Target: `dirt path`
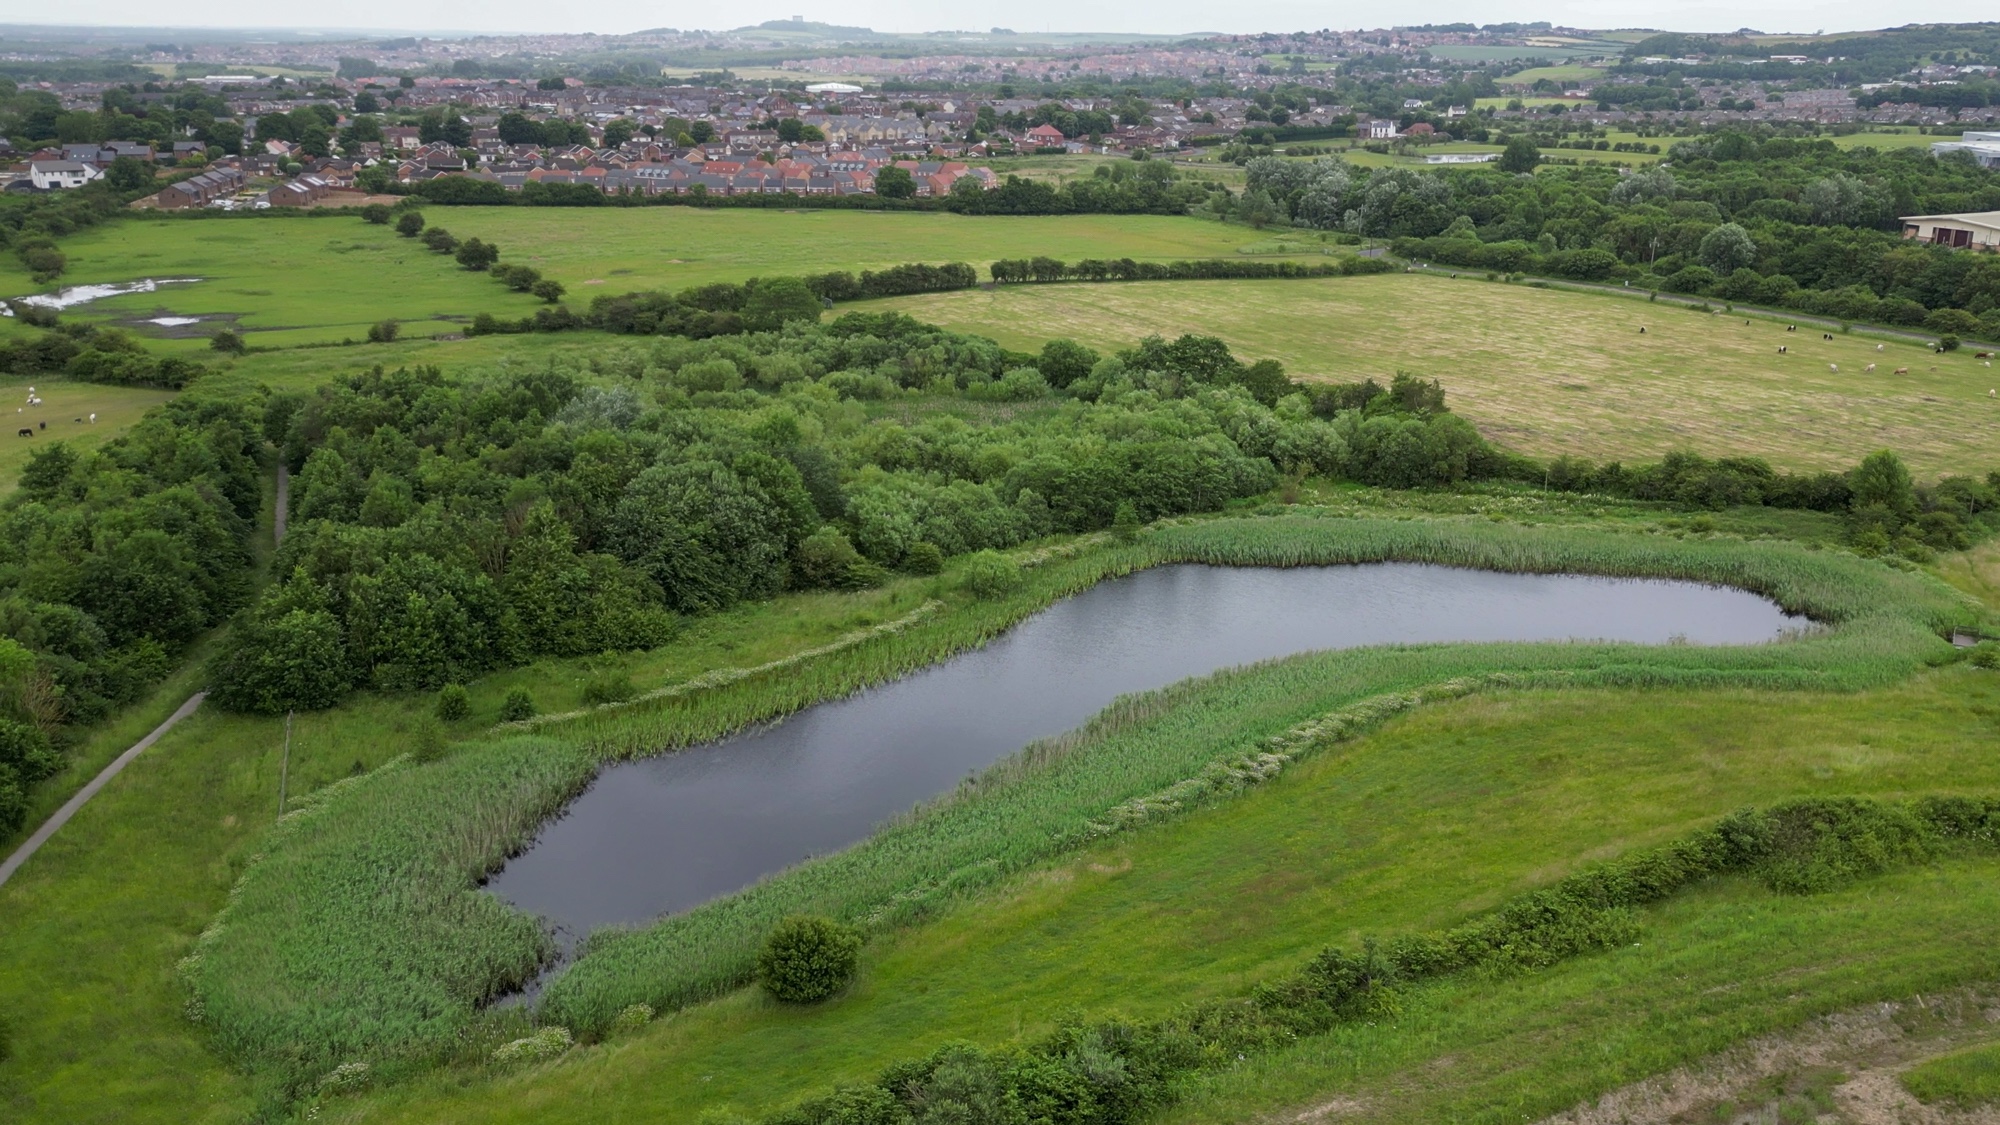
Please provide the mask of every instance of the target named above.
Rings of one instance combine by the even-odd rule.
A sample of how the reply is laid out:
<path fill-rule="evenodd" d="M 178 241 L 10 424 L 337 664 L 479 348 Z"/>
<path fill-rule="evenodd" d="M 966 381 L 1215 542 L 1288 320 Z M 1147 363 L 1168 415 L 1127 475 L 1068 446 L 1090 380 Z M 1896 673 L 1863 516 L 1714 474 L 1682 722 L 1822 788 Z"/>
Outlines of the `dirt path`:
<path fill-rule="evenodd" d="M 2000 1105 L 1964 1110 L 1922 1105 L 1902 1087 L 1899 1073 L 1929 1058 L 2000 1037 L 2000 992 L 1988 987 L 1872 1005 L 1824 1017 L 1794 1031 L 1752 1040 L 1687 1068 L 1615 1090 L 1590 1103 L 1544 1120 L 1540 1125 L 1671 1125 L 1687 1122 L 1758 1125 L 1769 1122 L 1813 1121 L 1823 1125 L 2000 1125 Z"/>
<path fill-rule="evenodd" d="M 124 752 L 73 796 L 0 865 L 0 885 L 4 885 L 23 864 L 93 796 L 137 757 L 180 721 L 196 710 L 207 694 L 204 690 L 193 695 L 155 729 Z"/>
<path fill-rule="evenodd" d="M 277 470 L 275 493 L 274 524 L 274 544 L 281 544 L 287 530 L 289 499 L 289 476 L 288 467 L 281 461 Z"/>

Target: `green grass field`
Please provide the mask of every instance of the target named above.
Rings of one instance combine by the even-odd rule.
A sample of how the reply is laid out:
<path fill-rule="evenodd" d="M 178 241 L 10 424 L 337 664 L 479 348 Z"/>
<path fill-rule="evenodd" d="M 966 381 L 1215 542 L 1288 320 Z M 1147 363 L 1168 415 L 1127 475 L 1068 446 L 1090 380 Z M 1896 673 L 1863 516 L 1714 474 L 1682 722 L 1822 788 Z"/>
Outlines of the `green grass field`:
<path fill-rule="evenodd" d="M 34 438 L 10 437 L 8 442 L 0 445 L 0 496 L 12 491 L 31 452 L 59 440 L 80 451 L 93 449 L 123 432 L 148 410 L 172 397 L 172 393 L 148 388 L 132 388 L 73 382 L 62 378 L 9 376 L 0 386 L 1 402 L 10 402 L 14 411 L 11 418 L 0 418 L 0 427 L 35 428 L 46 422 L 47 430 L 37 428 Z M 43 402 L 37 406 L 26 405 L 27 389 L 32 385 Z M 87 420 L 95 413 L 95 423 Z"/>
<path fill-rule="evenodd" d="M 967 261 L 982 267 L 996 258 L 1034 256 L 1177 259 L 1224 255 L 1263 236 L 1248 228 L 1186 218 L 1149 216 L 969 217 L 943 213 L 779 212 L 681 207 L 577 209 L 573 208 L 427 208 L 429 222 L 500 245 L 504 262 L 531 265 L 568 286 L 573 307 L 601 294 L 688 286 L 765 275 L 879 268 L 912 261 Z M 165 314 L 232 317 L 259 347 L 364 339 L 368 326 L 383 319 L 401 319 L 410 335 L 456 334 L 478 312 L 520 318 L 540 304 L 392 232 L 347 215 L 324 218 L 135 219 L 71 236 L 62 244 L 70 263 L 63 284 L 123 282 L 145 277 L 201 277 L 199 283 L 109 299 L 79 308 L 71 316 L 126 322 Z M 25 294 L 35 288 L 10 258 L 0 265 L 0 289 Z M 198 349 L 198 338 L 178 345 Z"/>
<path fill-rule="evenodd" d="M 1565 64 L 1523 69 L 1498 80 L 1501 84 L 1527 86 L 1544 79 L 1557 82 L 1566 82 L 1602 78 L 1606 68 L 1575 64 Z"/>
<path fill-rule="evenodd" d="M 322 1120 L 404 1122 L 694 1120 L 705 1110 L 758 1111 L 958 1037 L 993 1045 L 1045 1029 L 1065 1005 L 1150 1018 L 1196 998 L 1237 995 L 1329 941 L 1449 923 L 1588 863 L 1777 794 L 1990 790 L 2000 777 L 1985 747 L 2000 698 L 2000 677 L 1956 671 L 1861 696 L 1786 697 L 1786 724 L 1763 721 L 1777 701 L 1759 693 L 1541 692 L 1483 697 L 1422 711 L 1235 801 L 1032 870 L 932 924 L 876 941 L 854 992 L 817 1010 L 787 1009 L 748 989 L 518 1078 L 450 1074 L 322 1114 Z M 1840 894 L 1777 901 L 1760 889 L 1727 882 L 1649 915 L 1642 946 L 1514 980 L 1465 982 L 1418 994 L 1407 1021 L 1306 1042 L 1214 1083 L 1166 1119 L 1223 1122 L 1361 1092 L 1367 1121 L 1516 1120 L 1830 1008 L 2000 972 L 1980 918 L 2000 904 L 2000 865 L 1988 859 L 1913 873 Z M 1772 965 L 1764 982 L 1742 979 L 1744 963 Z"/>
<path fill-rule="evenodd" d="M 1932 143 L 1956 140 L 1954 136 L 1938 136 L 1919 133 L 1913 128 L 1886 127 L 1873 131 L 1828 137 L 1838 148 L 1847 149 L 1869 147 L 1888 149 L 1914 148 L 1927 150 Z"/>
<path fill-rule="evenodd" d="M 1964 1109 L 2000 1104 L 2000 1042 L 1962 1051 L 1922 1063 L 1901 1075 L 1904 1086 L 1922 1102 Z"/>
<path fill-rule="evenodd" d="M 1753 453 L 1790 468 L 1845 469 L 1876 448 L 1894 448 L 1922 473 L 1989 471 L 2000 463 L 2000 402 L 1986 395 L 2000 377 L 1965 353 L 1940 356 L 1917 346 L 1846 335 L 1824 342 L 1813 332 L 1787 333 L 1779 323 L 1703 313 L 1624 298 L 1409 274 L 1339 279 L 1022 286 L 901 298 L 856 307 L 890 308 L 1026 350 L 1063 335 L 1103 348 L 1125 347 L 1148 334 L 1213 333 L 1247 357 L 1279 359 L 1296 379 L 1386 382 L 1399 370 L 1442 381 L 1453 405 L 1495 441 L 1529 455 L 1646 460 L 1678 447 L 1718 454 Z"/>

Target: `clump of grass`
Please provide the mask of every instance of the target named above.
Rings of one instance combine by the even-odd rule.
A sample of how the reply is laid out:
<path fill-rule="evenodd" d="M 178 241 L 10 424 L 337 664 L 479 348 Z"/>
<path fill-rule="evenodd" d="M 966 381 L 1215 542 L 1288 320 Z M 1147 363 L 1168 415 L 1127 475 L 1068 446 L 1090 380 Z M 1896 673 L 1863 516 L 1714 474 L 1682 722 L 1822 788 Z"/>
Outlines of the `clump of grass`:
<path fill-rule="evenodd" d="M 1920 1101 L 1928 1105 L 1946 1104 L 1965 1109 L 2000 1104 L 2000 1043 L 1993 1043 L 1931 1059 L 1905 1072 L 1900 1076 L 1903 1086 Z"/>

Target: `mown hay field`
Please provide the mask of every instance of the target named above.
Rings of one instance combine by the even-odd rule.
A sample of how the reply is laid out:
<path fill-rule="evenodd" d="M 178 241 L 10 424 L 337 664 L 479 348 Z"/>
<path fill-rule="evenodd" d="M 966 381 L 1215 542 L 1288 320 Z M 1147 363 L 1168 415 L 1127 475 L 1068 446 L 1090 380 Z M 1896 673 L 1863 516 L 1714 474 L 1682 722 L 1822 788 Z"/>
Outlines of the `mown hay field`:
<path fill-rule="evenodd" d="M 430 224 L 499 245 L 505 263 L 531 265 L 566 285 L 573 308 L 600 294 L 683 287 L 764 275 L 876 269 L 908 262 L 968 261 L 981 268 L 1002 257 L 1179 259 L 1223 256 L 1268 236 L 1254 229 L 1189 218 L 1152 216 L 973 217 L 941 213 L 782 211 L 672 207 L 625 208 L 431 207 L 424 211 Z M 201 282 L 102 300 L 76 309 L 71 316 L 129 322 L 142 333 L 159 331 L 139 322 L 162 315 L 231 318 L 259 346 L 288 346 L 365 338 L 369 324 L 394 317 L 410 335 L 455 334 L 480 311 L 518 319 L 540 304 L 382 227 L 345 214 L 322 217 L 136 218 L 63 239 L 69 263 L 62 285 L 128 282 L 143 278 L 202 278 Z M 0 264 L 0 297 L 36 291 L 27 274 L 11 258 Z M 202 325 L 192 346 L 211 329 Z"/>
<path fill-rule="evenodd" d="M 1893 448 L 1919 473 L 1985 472 L 2000 466 L 2000 374 L 1966 351 L 1938 356 L 1927 347 L 1858 334 L 1827 340 L 1811 325 L 1789 333 L 1782 323 L 1601 295 L 1411 273 L 1323 280 L 1180 282 L 1020 286 L 899 298 L 855 307 L 898 311 L 1030 351 L 1052 337 L 1071 337 L 1104 349 L 1127 346 L 1150 334 L 1213 333 L 1246 359 L 1275 358 L 1298 380 L 1387 382 L 1398 370 L 1442 381 L 1450 404 L 1492 440 L 1533 457 L 1651 460 L 1672 449 L 1764 457 L 1783 468 L 1844 470 L 1874 449 Z"/>

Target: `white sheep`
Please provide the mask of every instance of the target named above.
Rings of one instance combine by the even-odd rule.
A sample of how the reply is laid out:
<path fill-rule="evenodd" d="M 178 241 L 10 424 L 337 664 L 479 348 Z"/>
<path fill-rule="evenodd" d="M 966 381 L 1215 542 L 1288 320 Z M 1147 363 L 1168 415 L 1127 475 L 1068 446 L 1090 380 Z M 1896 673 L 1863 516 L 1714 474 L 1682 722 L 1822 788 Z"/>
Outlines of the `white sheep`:
<path fill-rule="evenodd" d="M 1871 363 L 1865 366 L 1865 372 L 1874 372 L 1878 365 Z"/>
<path fill-rule="evenodd" d="M 97 415 L 94 411 L 88 415 L 88 420 L 90 424 L 94 424 L 97 416 Z"/>
<path fill-rule="evenodd" d="M 1830 363 L 1829 366 L 1830 371 L 1834 373 L 1838 373 L 1839 367 L 1837 363 Z"/>

